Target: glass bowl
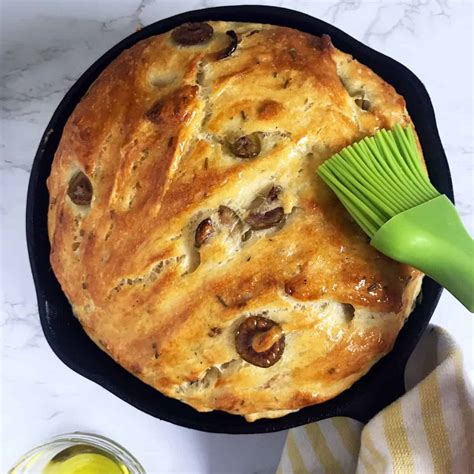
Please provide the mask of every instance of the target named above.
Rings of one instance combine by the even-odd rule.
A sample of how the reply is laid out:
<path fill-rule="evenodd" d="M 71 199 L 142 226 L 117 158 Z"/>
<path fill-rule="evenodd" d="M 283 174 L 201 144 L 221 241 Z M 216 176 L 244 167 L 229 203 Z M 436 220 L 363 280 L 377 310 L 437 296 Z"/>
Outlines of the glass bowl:
<path fill-rule="evenodd" d="M 138 461 L 126 450 L 122 446 L 111 440 L 105 437 L 93 434 L 81 432 L 74 432 L 53 437 L 28 452 L 9 470 L 9 474 L 43 474 L 46 468 L 52 465 L 51 461 L 58 464 L 79 454 L 100 454 L 115 464 L 114 469 L 122 474 L 146 474 L 144 469 Z M 90 472 L 103 472 L 91 470 Z M 51 468 L 50 472 L 54 472 Z"/>

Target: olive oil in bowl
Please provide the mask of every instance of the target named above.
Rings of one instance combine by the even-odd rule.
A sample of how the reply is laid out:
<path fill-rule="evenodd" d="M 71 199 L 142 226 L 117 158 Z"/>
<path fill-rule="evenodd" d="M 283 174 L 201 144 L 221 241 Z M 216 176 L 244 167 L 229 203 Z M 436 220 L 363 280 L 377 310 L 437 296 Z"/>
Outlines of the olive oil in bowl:
<path fill-rule="evenodd" d="M 86 433 L 73 433 L 53 438 L 24 455 L 14 467 L 10 470 L 8 474 L 145 474 L 145 471 L 138 461 L 120 445 L 106 438 Z"/>
<path fill-rule="evenodd" d="M 42 474 L 101 474 L 105 473 L 110 474 L 131 474 L 131 471 L 119 460 L 114 458 L 102 449 L 92 446 L 83 444 L 70 447 L 65 449 L 54 456 L 48 463 L 43 470 Z"/>

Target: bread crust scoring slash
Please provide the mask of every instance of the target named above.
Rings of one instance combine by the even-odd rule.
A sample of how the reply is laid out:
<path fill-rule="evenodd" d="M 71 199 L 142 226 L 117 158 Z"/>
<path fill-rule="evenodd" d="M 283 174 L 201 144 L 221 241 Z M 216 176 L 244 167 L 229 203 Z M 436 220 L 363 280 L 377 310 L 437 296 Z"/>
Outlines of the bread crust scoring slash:
<path fill-rule="evenodd" d="M 122 366 L 167 396 L 177 398 L 201 411 L 220 410 L 244 416 L 250 421 L 264 417 L 277 417 L 336 396 L 365 374 L 376 361 L 390 351 L 419 291 L 422 274 L 379 254 L 315 172 L 318 165 L 342 148 L 383 128 L 412 124 L 402 97 L 375 73 L 349 55 L 336 49 L 326 35 L 320 38 L 288 28 L 270 25 L 224 22 L 185 24 L 169 32 L 146 39 L 125 51 L 103 71 L 71 115 L 65 126 L 48 181 L 50 200 L 48 220 L 52 267 L 78 318 L 88 335 Z"/>

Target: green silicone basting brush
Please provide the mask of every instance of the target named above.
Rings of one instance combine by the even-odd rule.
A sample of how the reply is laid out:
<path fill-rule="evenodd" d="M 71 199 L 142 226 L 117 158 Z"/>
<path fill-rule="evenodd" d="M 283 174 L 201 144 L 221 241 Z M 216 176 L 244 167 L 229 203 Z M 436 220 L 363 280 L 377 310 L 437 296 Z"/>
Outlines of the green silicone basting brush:
<path fill-rule="evenodd" d="M 414 134 L 411 128 L 396 125 L 392 131 L 381 130 L 374 135 L 345 148 L 321 165 L 317 173 L 335 193 L 352 216 L 371 239 L 371 245 L 393 259 L 417 268 L 441 284 L 472 312 L 474 312 L 474 241 L 466 231 L 454 206 L 446 196 L 439 193 L 430 182 L 421 162 Z"/>

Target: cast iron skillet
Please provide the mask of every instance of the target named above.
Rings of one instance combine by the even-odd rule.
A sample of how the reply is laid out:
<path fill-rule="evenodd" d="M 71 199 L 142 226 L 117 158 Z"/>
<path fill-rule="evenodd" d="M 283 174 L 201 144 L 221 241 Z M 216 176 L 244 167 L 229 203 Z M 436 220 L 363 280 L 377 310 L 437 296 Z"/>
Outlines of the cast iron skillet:
<path fill-rule="evenodd" d="M 36 288 L 41 322 L 46 339 L 58 357 L 73 370 L 102 386 L 120 398 L 146 413 L 181 426 L 212 432 L 243 434 L 279 431 L 329 417 L 346 416 L 365 422 L 390 403 L 404 393 L 403 373 L 407 360 L 427 325 L 439 299 L 441 287 L 427 277 L 424 281 L 422 302 L 415 309 L 399 335 L 393 351 L 374 366 L 366 376 L 333 400 L 306 408 L 278 419 L 263 419 L 249 424 L 244 418 L 220 412 L 200 413 L 180 402 L 166 397 L 133 376 L 116 363 L 90 340 L 72 313 L 71 308 L 52 271 L 49 260 L 50 247 L 47 234 L 48 195 L 46 181 L 66 121 L 81 98 L 103 69 L 124 50 L 145 38 L 165 32 L 185 22 L 192 21 L 219 20 L 269 23 L 291 27 L 316 35 L 329 34 L 336 47 L 351 54 L 390 83 L 405 97 L 408 109 L 420 138 L 431 180 L 438 190 L 454 200 L 449 170 L 444 151 L 438 135 L 433 108 L 428 94 L 420 80 L 403 65 L 369 48 L 333 26 L 305 14 L 283 8 L 258 6 L 235 6 L 204 9 L 185 13 L 157 22 L 129 36 L 102 56 L 87 70 L 66 95 L 55 112 L 43 136 L 32 167 L 27 198 L 26 227 L 29 256 Z"/>

